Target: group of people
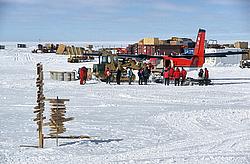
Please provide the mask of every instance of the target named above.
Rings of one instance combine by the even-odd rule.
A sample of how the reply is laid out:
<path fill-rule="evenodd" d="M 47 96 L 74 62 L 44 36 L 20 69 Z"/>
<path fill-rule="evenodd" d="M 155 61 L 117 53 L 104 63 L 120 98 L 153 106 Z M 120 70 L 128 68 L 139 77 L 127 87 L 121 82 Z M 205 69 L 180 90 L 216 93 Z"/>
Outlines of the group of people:
<path fill-rule="evenodd" d="M 205 70 L 201 69 L 200 70 L 198 74 L 199 85 L 205 85 L 203 84 L 208 85 L 209 81 L 209 72 L 207 68 L 203 69 Z"/>
<path fill-rule="evenodd" d="M 106 83 L 109 84 L 110 84 L 112 75 L 112 73 L 108 67 L 107 67 L 104 72 L 104 74 L 106 78 Z M 117 67 L 116 72 L 116 81 L 119 86 L 121 81 L 122 69 L 119 67 Z M 130 86 L 133 78 L 133 74 L 134 76 L 132 69 L 129 67 L 127 67 L 127 75 L 129 83 Z"/>
<path fill-rule="evenodd" d="M 143 85 L 143 81 L 146 86 L 147 84 L 147 82 L 151 73 L 151 70 L 147 67 L 143 68 L 142 68 L 138 70 L 139 84 L 139 85 Z M 131 85 L 131 84 L 133 80 L 134 74 L 132 68 L 128 67 L 126 68 L 126 72 L 128 80 L 129 85 Z M 109 84 L 110 84 L 111 80 L 112 74 L 109 68 L 107 67 L 104 72 L 104 74 L 106 78 L 106 83 Z M 116 72 L 116 81 L 118 85 L 120 85 L 122 70 L 120 67 L 117 67 L 115 74 Z"/>
<path fill-rule="evenodd" d="M 177 86 L 181 86 L 185 85 L 185 83 L 187 75 L 187 71 L 182 67 L 181 71 L 177 66 L 176 68 L 172 67 L 168 67 L 163 70 L 162 75 L 164 80 L 164 84 L 167 85 L 171 84 L 170 83 L 170 81 L 174 81 L 174 85 Z M 147 67 L 146 67 L 138 70 L 138 75 L 139 79 L 138 84 L 141 85 L 147 85 L 148 80 L 151 73 L 151 70 Z M 204 85 L 202 84 L 208 85 L 209 81 L 209 72 L 207 68 L 203 69 L 200 69 L 198 76 L 200 81 L 200 85 Z M 126 72 L 128 80 L 129 85 L 131 85 L 132 80 L 133 82 L 133 77 L 134 75 L 132 69 L 133 68 L 127 67 L 127 72 Z M 112 74 L 109 68 L 106 68 L 104 74 L 106 78 L 106 83 L 110 85 Z M 120 67 L 117 67 L 116 72 L 116 81 L 118 85 L 120 85 L 122 70 Z"/>
<path fill-rule="evenodd" d="M 177 66 L 175 70 L 173 67 L 167 67 L 163 72 L 164 83 L 165 85 L 169 85 L 170 84 L 170 80 L 174 80 L 175 87 L 176 86 L 178 85 L 179 86 L 181 82 L 181 85 L 184 85 L 186 78 L 187 72 L 182 66 L 182 70 L 180 72 L 180 70 Z"/>
<path fill-rule="evenodd" d="M 142 68 L 138 70 L 138 72 L 139 82 L 138 80 L 139 85 L 143 85 L 143 81 L 145 86 L 146 85 L 147 85 L 148 80 L 151 73 L 151 70 L 147 67 L 143 68 Z"/>

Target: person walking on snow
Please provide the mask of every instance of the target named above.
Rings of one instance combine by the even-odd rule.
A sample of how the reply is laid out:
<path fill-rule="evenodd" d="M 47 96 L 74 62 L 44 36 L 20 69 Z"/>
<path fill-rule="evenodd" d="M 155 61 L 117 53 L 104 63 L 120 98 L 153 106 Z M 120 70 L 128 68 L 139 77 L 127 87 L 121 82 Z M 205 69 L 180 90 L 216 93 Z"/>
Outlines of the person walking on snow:
<path fill-rule="evenodd" d="M 181 80 L 181 85 L 183 86 L 185 82 L 187 73 L 187 72 L 182 66 L 181 75 L 182 79 Z"/>
<path fill-rule="evenodd" d="M 177 67 L 174 73 L 175 85 L 175 86 L 178 85 L 179 87 L 180 81 L 180 71 L 178 67 Z"/>

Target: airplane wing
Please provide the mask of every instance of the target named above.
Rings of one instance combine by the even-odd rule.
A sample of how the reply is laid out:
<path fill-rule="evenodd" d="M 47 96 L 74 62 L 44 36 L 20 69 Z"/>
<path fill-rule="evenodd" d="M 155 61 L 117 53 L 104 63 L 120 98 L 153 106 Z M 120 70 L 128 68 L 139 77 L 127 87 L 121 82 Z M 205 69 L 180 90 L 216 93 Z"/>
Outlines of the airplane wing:
<path fill-rule="evenodd" d="M 210 53 L 208 54 L 204 54 L 204 57 L 226 57 L 228 56 L 224 54 Z"/>
<path fill-rule="evenodd" d="M 243 51 L 239 52 L 235 52 L 229 51 L 228 52 L 214 53 L 205 53 L 205 55 L 203 56 L 208 57 L 227 57 L 227 55 L 231 55 L 244 54 L 248 54 L 248 52 Z"/>
<path fill-rule="evenodd" d="M 231 55 L 244 54 L 248 54 L 248 52 L 243 51 L 239 52 L 235 52 L 229 51 L 228 52 L 214 53 L 206 53 L 205 52 L 204 57 L 227 57 L 227 55 Z M 185 58 L 189 59 L 193 57 L 193 54 L 182 54 L 180 55 L 174 55 L 176 56 L 171 55 L 172 58 Z"/>
<path fill-rule="evenodd" d="M 163 59 L 164 57 L 165 56 L 156 55 L 152 56 L 154 55 L 138 54 L 139 55 L 133 54 L 117 54 L 118 57 L 123 58 L 136 58 L 143 59 L 143 60 L 152 58 Z M 235 52 L 230 51 L 226 52 L 216 53 L 206 53 L 205 52 L 204 57 L 227 57 L 227 55 L 231 55 L 244 54 L 248 54 L 248 52 L 243 51 L 239 52 Z M 193 56 L 193 54 L 180 54 L 176 55 L 169 55 L 169 57 L 176 58 L 184 58 L 191 59 Z M 92 53 L 85 53 L 82 55 L 91 56 L 102 56 L 102 53 L 100 52 L 94 52 Z"/>
<path fill-rule="evenodd" d="M 164 58 L 161 56 L 156 56 L 141 54 L 135 55 L 137 54 L 116 54 L 118 55 L 113 55 L 118 57 L 121 58 L 136 58 L 143 59 L 158 58 Z M 95 52 L 93 53 L 84 53 L 81 55 L 92 56 L 102 56 L 102 53 L 100 52 Z"/>
<path fill-rule="evenodd" d="M 81 55 L 85 56 L 83 55 L 88 56 L 102 56 L 102 53 L 98 52 L 94 52 L 92 53 L 84 53 Z"/>
<path fill-rule="evenodd" d="M 195 55 L 191 54 L 182 54 L 178 55 L 170 55 L 170 57 L 175 58 L 183 58 L 190 59 Z M 221 55 L 210 53 L 212 54 L 204 54 L 204 57 L 226 57 L 226 55 L 221 54 Z"/>
<path fill-rule="evenodd" d="M 156 58 L 163 59 L 163 56 L 156 56 L 141 54 L 136 55 L 134 54 L 117 54 L 118 57 L 130 58 L 134 58 L 145 59 Z"/>

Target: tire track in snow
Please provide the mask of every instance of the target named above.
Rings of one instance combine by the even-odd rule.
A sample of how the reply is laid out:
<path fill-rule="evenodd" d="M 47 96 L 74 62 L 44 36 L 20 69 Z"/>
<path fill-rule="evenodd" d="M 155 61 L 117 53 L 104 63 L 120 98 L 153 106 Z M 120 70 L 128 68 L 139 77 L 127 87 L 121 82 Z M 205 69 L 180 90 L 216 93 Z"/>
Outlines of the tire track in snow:
<path fill-rule="evenodd" d="M 143 163 L 155 161 L 157 163 L 162 163 L 169 162 L 174 163 L 179 162 L 183 163 L 188 162 L 192 162 L 197 163 L 198 160 L 200 164 L 201 163 L 203 163 L 201 161 L 212 163 L 217 162 L 222 163 L 220 162 L 225 163 L 226 161 L 231 163 L 232 162 L 239 161 L 236 163 L 249 163 L 250 161 L 248 154 L 250 153 L 249 151 L 240 151 L 236 152 L 231 152 L 219 153 L 215 152 L 193 155 L 185 154 L 179 155 L 175 155 L 171 156 L 171 155 L 163 157 L 157 157 L 147 158 L 149 157 L 142 158 L 138 157 L 133 159 L 121 160 L 112 161 L 112 162 L 119 163 L 134 163 L 143 162 Z M 233 157 L 234 159 L 231 158 Z M 164 161 L 167 160 L 169 161 Z"/>
<path fill-rule="evenodd" d="M 16 61 L 17 62 L 19 58 L 19 56 L 17 52 L 14 57 L 14 61 Z"/>
<path fill-rule="evenodd" d="M 17 52 L 14 56 L 14 62 L 15 62 L 21 65 L 34 64 L 35 62 L 34 63 L 34 58 L 29 54 L 31 53 L 27 53 Z"/>
<path fill-rule="evenodd" d="M 163 116 L 155 116 L 157 117 L 151 120 L 157 120 L 157 118 L 165 117 L 166 118 L 160 121 L 163 121 L 167 127 L 172 127 L 178 129 L 180 132 L 177 134 L 183 133 L 187 134 L 183 144 L 179 142 L 175 142 L 174 147 L 178 147 L 172 150 L 173 151 L 180 152 L 185 151 L 189 152 L 198 151 L 197 154 L 204 152 L 222 152 L 228 150 L 237 151 L 236 146 L 241 143 L 249 143 L 250 137 L 250 129 L 246 131 L 246 129 L 240 130 L 240 126 L 245 126 L 240 123 L 244 119 L 245 121 L 245 113 L 250 111 L 244 111 L 238 112 L 236 111 L 232 112 L 225 110 L 221 110 L 219 111 L 208 111 L 202 112 L 202 111 L 194 113 L 187 112 L 183 113 L 179 112 L 170 112 L 170 114 Z M 187 146 L 186 143 L 190 143 L 190 146 Z"/>

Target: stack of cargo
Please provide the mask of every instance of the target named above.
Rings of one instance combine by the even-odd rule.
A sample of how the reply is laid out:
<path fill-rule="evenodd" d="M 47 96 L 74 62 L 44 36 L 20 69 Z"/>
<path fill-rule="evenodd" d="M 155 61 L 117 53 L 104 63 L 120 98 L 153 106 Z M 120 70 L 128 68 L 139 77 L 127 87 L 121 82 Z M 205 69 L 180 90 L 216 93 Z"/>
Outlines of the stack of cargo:
<path fill-rule="evenodd" d="M 237 41 L 239 42 L 235 42 L 234 47 L 237 48 L 244 49 L 248 49 L 248 42 L 243 42 Z"/>
<path fill-rule="evenodd" d="M 67 46 L 66 49 L 67 55 L 69 56 L 68 58 L 68 62 L 74 63 L 78 63 L 88 59 L 88 57 L 83 55 L 85 51 L 85 49 L 81 47 L 69 46 Z"/>
<path fill-rule="evenodd" d="M 196 43 L 191 40 L 193 39 L 185 38 L 172 37 L 171 39 L 167 40 L 167 44 L 168 43 L 171 45 L 181 45 L 186 47 L 187 48 L 194 48 L 195 44 Z"/>
<path fill-rule="evenodd" d="M 180 39 L 176 37 L 172 37 L 169 41 L 168 39 L 169 44 L 172 45 L 181 45 L 182 44 L 182 40 L 180 40 Z"/>
<path fill-rule="evenodd" d="M 242 54 L 242 60 L 250 60 L 250 49 L 246 50 L 245 51 L 249 52 L 246 54 Z"/>
<path fill-rule="evenodd" d="M 127 47 L 127 52 L 130 54 L 137 54 L 156 55 L 168 55 L 172 53 L 183 53 L 183 48 L 194 48 L 195 44 L 192 40 L 188 38 L 184 38 L 172 37 L 171 39 L 167 40 L 161 40 L 158 38 L 145 38 L 134 44 Z"/>
<path fill-rule="evenodd" d="M 63 44 L 60 44 L 57 49 L 56 52 L 56 54 L 65 54 L 66 48 L 67 47 Z"/>
<path fill-rule="evenodd" d="M 145 38 L 139 41 L 139 45 L 159 45 L 159 38 Z"/>

